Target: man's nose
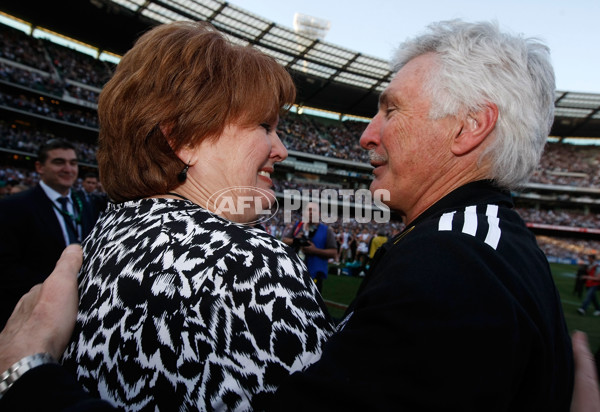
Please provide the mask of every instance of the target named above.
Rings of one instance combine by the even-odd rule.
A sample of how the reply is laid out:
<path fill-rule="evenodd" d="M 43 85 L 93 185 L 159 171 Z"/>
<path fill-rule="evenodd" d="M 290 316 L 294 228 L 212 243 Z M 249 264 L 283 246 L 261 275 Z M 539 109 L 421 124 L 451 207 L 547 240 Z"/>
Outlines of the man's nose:
<path fill-rule="evenodd" d="M 371 121 L 366 128 L 361 136 L 360 141 L 359 141 L 362 148 L 369 150 L 377 146 L 379 142 L 379 113 Z"/>

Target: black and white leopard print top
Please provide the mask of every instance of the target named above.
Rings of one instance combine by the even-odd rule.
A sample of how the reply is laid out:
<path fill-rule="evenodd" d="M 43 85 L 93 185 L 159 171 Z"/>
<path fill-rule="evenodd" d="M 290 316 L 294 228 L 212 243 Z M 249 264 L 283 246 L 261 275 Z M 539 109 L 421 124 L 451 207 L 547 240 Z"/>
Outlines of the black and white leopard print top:
<path fill-rule="evenodd" d="M 62 362 L 91 393 L 127 410 L 193 411 L 198 410 L 261 410 L 281 381 L 292 372 L 303 369 L 319 358 L 322 345 L 335 330 L 325 306 L 300 259 L 285 245 L 261 230 L 233 223 L 213 215 L 189 201 L 168 199 L 146 199 L 111 205 L 84 243 L 84 261 L 80 275 L 80 308 L 74 333 Z"/>

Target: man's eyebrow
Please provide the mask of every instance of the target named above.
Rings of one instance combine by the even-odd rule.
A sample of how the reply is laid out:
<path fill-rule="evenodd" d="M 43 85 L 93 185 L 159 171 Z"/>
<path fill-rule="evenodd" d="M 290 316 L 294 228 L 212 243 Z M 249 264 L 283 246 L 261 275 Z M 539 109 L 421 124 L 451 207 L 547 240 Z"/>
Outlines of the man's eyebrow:
<path fill-rule="evenodd" d="M 78 162 L 79 160 L 78 158 L 66 159 L 68 158 L 59 157 L 57 157 L 50 160 L 52 162 Z"/>
<path fill-rule="evenodd" d="M 379 99 L 379 106 L 387 104 L 389 96 L 389 94 L 386 89 L 380 94 Z"/>

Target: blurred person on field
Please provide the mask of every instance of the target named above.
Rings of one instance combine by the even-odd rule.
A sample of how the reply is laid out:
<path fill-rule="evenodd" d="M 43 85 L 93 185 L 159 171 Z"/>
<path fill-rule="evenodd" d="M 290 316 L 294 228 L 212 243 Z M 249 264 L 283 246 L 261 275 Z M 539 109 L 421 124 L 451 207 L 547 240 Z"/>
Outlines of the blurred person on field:
<path fill-rule="evenodd" d="M 369 250 L 367 266 L 368 264 L 370 268 L 370 265 L 374 257 L 377 250 L 384 244 L 388 241 L 388 237 L 385 232 L 379 230 L 375 236 L 371 238 L 369 246 Z"/>
<path fill-rule="evenodd" d="M 583 293 L 589 266 L 593 263 L 595 259 L 595 255 L 589 255 L 586 257 L 580 257 L 575 279 L 575 282 L 573 292 L 574 295 L 581 299 Z"/>
<path fill-rule="evenodd" d="M 593 313 L 594 316 L 600 316 L 600 305 L 598 301 L 597 293 L 600 286 L 600 262 L 598 262 L 596 255 L 589 255 L 589 264 L 587 270 L 587 275 L 584 277 L 585 281 L 586 293 L 581 305 L 576 311 L 581 315 L 585 315 L 590 304 L 594 305 L 595 310 Z"/>
<path fill-rule="evenodd" d="M 358 243 L 356 253 L 356 260 L 358 260 L 362 269 L 364 270 L 368 260 L 369 250 L 369 246 L 372 235 L 367 227 L 363 227 L 357 235 L 357 241 Z"/>
<path fill-rule="evenodd" d="M 342 225 L 339 232 L 337 236 L 338 237 L 339 249 L 338 258 L 340 263 L 344 264 L 349 260 L 350 256 L 350 245 L 349 245 L 351 234 L 347 227 L 344 225 Z"/>
<path fill-rule="evenodd" d="M 303 257 L 310 275 L 317 286 L 317 288 L 322 294 L 323 283 L 328 274 L 329 259 L 335 259 L 337 255 L 337 243 L 335 233 L 331 227 L 321 222 L 319 204 L 315 202 L 308 202 L 305 207 L 302 214 L 302 220 L 298 222 L 283 234 L 282 241 L 300 253 Z"/>

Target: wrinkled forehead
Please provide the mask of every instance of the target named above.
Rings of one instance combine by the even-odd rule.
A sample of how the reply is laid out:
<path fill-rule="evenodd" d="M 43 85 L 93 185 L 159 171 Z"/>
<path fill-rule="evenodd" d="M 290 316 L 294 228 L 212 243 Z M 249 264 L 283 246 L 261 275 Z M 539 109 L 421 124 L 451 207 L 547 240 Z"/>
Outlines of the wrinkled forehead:
<path fill-rule="evenodd" d="M 397 71 L 388 85 L 379 96 L 379 105 L 384 107 L 397 102 L 398 99 L 405 98 L 420 98 L 424 97 L 428 82 L 439 72 L 439 62 L 438 56 L 433 53 L 427 53 L 418 56 L 410 60 Z"/>

